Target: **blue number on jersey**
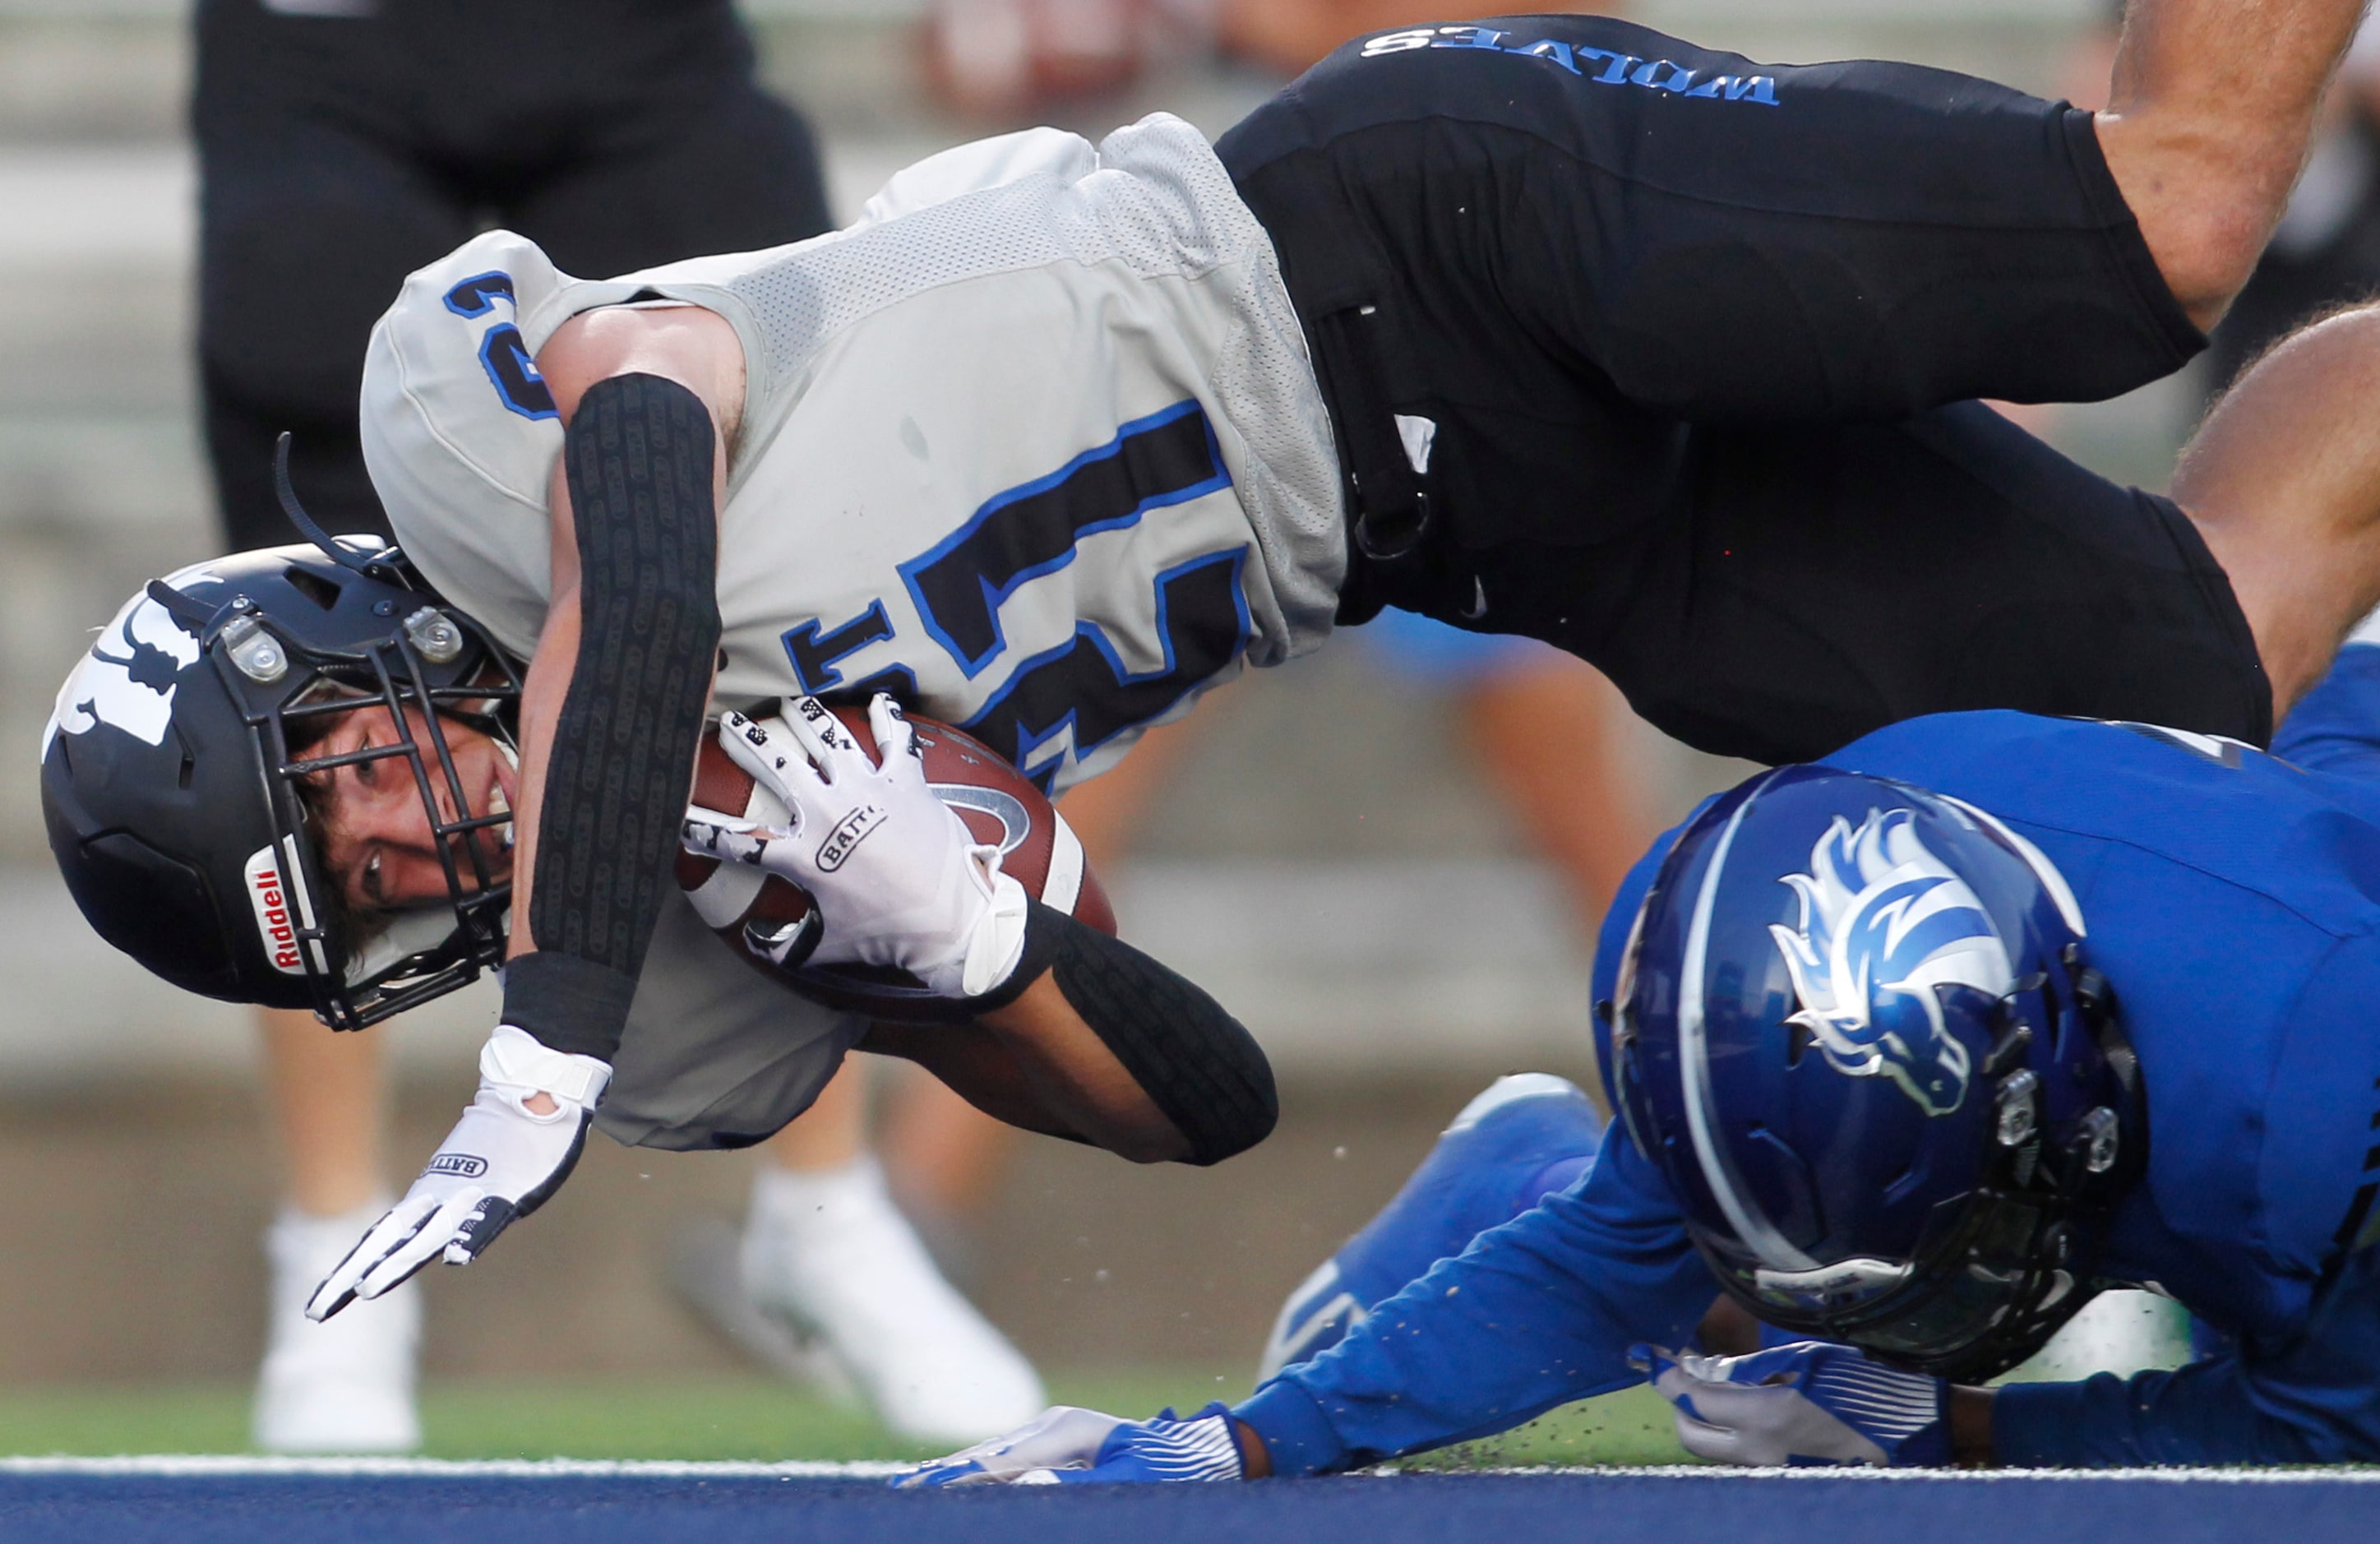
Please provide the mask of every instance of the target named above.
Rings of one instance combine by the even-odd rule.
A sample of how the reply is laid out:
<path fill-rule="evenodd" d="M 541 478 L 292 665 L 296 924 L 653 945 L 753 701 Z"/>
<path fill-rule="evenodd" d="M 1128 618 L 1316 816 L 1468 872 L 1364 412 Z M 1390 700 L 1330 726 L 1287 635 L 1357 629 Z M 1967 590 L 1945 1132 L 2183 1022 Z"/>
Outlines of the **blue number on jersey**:
<path fill-rule="evenodd" d="M 1195 399 L 1123 425 L 1113 439 L 1046 475 L 992 497 L 953 534 L 898 569 L 928 632 L 972 680 L 1009 651 L 998 609 L 1021 585 L 1072 564 L 1085 537 L 1132 526 L 1150 510 L 1187 502 L 1231 485 L 1210 427 Z M 1242 544 L 1190 560 L 1153 577 L 1154 629 L 1163 655 L 1158 669 L 1135 675 L 1100 626 L 1079 622 L 1072 640 L 1016 663 L 988 702 L 963 725 L 1047 787 L 1063 755 L 1034 769 L 1032 759 L 1065 736 L 1077 760 L 1118 734 L 1156 718 L 1239 656 L 1252 629 L 1240 580 L 1248 548 Z M 832 629 L 813 619 L 785 631 L 782 642 L 804 690 L 856 696 L 885 688 L 916 701 L 916 676 L 897 664 L 846 686 L 840 661 L 894 634 L 881 601 Z"/>
<path fill-rule="evenodd" d="M 870 644 L 889 639 L 894 633 L 880 599 L 856 618 L 827 632 L 815 619 L 783 632 L 781 639 L 804 693 L 816 696 L 844 686 L 839 661 Z"/>
<path fill-rule="evenodd" d="M 1251 627 L 1240 577 L 1247 549 L 1241 547 L 1187 562 L 1156 576 L 1157 622 L 1166 652 L 1160 669 L 1137 675 L 1131 674 L 1099 628 L 1079 622 L 1074 640 L 1027 661 L 985 707 L 962 725 L 1047 789 L 1060 763 L 1032 766 L 1037 752 L 1069 731 L 1075 760 L 1122 732 L 1158 717 L 1240 655 Z"/>
<path fill-rule="evenodd" d="M 972 680 L 1005 650 L 998 607 L 1022 584 L 1071 564 L 1084 537 L 1134 525 L 1150 509 L 1184 503 L 1228 486 L 1230 480 L 1203 410 L 1195 399 L 1123 425 L 1111 442 L 1079 456 L 1051 473 L 994 496 L 955 532 L 899 570 L 929 633 Z"/>
<path fill-rule="evenodd" d="M 521 333 L 511 322 L 492 325 L 482 336 L 479 356 L 499 398 L 509 410 L 529 419 L 558 419 L 558 409 L 550 390 L 537 371 Z M 498 299 L 509 306 L 515 305 L 515 288 L 509 274 L 498 271 L 469 276 L 452 286 L 443 298 L 448 310 L 458 316 L 472 320 L 492 313 Z"/>

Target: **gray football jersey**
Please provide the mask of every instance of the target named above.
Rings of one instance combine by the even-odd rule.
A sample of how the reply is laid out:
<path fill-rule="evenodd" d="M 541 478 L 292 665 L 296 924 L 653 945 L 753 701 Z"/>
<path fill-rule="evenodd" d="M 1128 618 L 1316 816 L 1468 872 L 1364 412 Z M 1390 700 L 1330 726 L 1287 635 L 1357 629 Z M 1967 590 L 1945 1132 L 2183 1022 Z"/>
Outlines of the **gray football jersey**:
<path fill-rule="evenodd" d="M 524 237 L 491 232 L 413 276 L 371 338 L 361 408 L 366 459 L 404 547 L 440 591 L 524 653 L 543 622 L 549 580 L 547 485 L 563 437 L 533 353 L 572 314 L 634 300 L 697 303 L 734 324 L 747 358 L 747 405 L 730 453 L 717 590 L 725 628 L 718 701 L 894 685 L 926 714 L 966 727 L 1055 792 L 1111 764 L 1148 723 L 1173 716 L 1246 663 L 1274 664 L 1327 637 L 1345 560 L 1339 477 L 1327 419 L 1269 240 L 1196 130 L 1162 115 L 1091 144 L 1048 128 L 958 148 L 897 176 L 853 227 L 787 248 L 700 259 L 597 282 L 564 275 Z"/>
<path fill-rule="evenodd" d="M 370 340 L 360 413 L 365 457 L 404 548 L 439 591 L 526 656 L 544 624 L 550 585 L 548 490 L 564 435 L 533 356 L 568 317 L 602 306 L 653 302 L 698 304 L 733 323 L 746 357 L 747 399 L 729 453 L 717 590 L 724 628 L 714 700 L 733 706 L 780 694 L 895 688 L 927 715 L 967 727 L 1055 793 L 1111 765 L 1148 724 L 1176 717 L 1245 665 L 1281 663 L 1327 637 L 1346 561 L 1339 475 L 1327 417 L 1271 243 L 1196 130 L 1162 114 L 1092 144 L 1050 128 L 961 146 L 897 175 L 851 228 L 784 248 L 692 260 L 602 281 L 565 275 L 527 238 L 492 231 L 411 277 Z M 602 1125 L 621 1138 L 677 1147 L 766 1130 L 804 1105 L 859 1026 L 791 997 L 704 942 L 675 903 L 652 947 Z"/>

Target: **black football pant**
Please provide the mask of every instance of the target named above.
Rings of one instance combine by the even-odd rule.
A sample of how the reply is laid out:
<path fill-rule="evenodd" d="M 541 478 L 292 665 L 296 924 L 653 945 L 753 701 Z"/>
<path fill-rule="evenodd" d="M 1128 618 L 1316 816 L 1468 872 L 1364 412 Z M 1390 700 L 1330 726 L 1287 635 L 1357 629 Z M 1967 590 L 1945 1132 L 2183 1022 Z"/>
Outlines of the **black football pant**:
<path fill-rule="evenodd" d="M 201 159 L 200 363 L 206 436 L 228 538 L 238 549 L 296 541 L 272 493 L 271 452 L 280 432 L 294 432 L 293 479 L 304 502 L 332 529 L 388 529 L 362 464 L 356 422 L 362 360 L 369 331 L 409 274 L 492 225 L 512 227 L 540 243 L 565 272 L 598 277 L 696 255 L 781 245 L 830 226 L 816 145 L 800 116 L 757 87 L 749 42 L 727 0 L 379 0 L 357 15 L 280 15 L 254 0 L 200 0 L 193 119 Z"/>
<path fill-rule="evenodd" d="M 1888 62 L 1767 67 L 1605 18 L 1535 17 L 1407 30 L 1351 43 L 1230 133 L 1217 148 L 1275 241 L 1330 402 L 1344 459 L 1361 480 L 1366 415 L 1428 419 L 1427 524 L 1412 552 L 1381 560 L 1355 555 L 1343 617 L 1394 604 L 1470 628 L 1538 636 L 1597 663 L 1653 722 L 1704 748 L 1770 761 L 1813 759 L 1888 722 L 1931 711 L 1991 707 L 2150 721 L 2263 742 L 2270 733 L 2270 693 L 2230 585 L 2178 508 L 2087 472 L 1969 399 L 2096 400 L 2170 372 L 2204 344 L 2168 290 L 2100 155 L 2090 115 L 1961 75 Z"/>

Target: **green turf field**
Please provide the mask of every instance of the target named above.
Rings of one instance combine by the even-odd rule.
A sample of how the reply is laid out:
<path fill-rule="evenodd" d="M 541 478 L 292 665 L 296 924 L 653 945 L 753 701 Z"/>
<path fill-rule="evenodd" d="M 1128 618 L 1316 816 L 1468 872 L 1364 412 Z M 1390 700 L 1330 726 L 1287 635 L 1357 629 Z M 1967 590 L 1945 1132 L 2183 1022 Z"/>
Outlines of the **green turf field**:
<path fill-rule="evenodd" d="M 581 1380 L 512 1384 L 431 1382 L 423 1389 L 426 1453 L 438 1457 L 728 1460 L 903 1459 L 931 1455 L 890 1435 L 861 1411 L 758 1377 L 681 1381 Z M 229 1385 L 129 1386 L 31 1386 L 0 1392 L 0 1454 L 239 1453 L 248 1451 L 248 1388 Z M 1569 1407 L 1515 1432 L 1414 1462 L 1419 1467 L 1597 1463 L 1633 1464 L 1685 1461 L 1671 1434 L 1667 1406 L 1642 1388 Z M 1199 1386 L 1199 1375 L 1155 1369 L 1057 1372 L 1050 1376 L 1052 1400 L 1128 1414 L 1148 1414 L 1169 1403 L 1184 1411 L 1245 1390 Z"/>

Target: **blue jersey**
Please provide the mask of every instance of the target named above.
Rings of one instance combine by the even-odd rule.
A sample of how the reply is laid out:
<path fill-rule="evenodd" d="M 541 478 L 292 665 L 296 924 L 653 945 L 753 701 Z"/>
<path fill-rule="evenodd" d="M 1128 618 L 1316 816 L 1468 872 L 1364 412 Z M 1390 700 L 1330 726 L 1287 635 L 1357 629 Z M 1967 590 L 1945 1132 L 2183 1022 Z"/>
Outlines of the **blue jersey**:
<path fill-rule="evenodd" d="M 2148 1173 L 2114 1218 L 2104 1277 L 2167 1291 L 2226 1334 L 2232 1349 L 2175 1372 L 2007 1388 L 1995 1404 L 1995 1444 L 2004 1463 L 2068 1465 L 2380 1459 L 2380 648 L 2354 647 L 2289 719 L 2271 755 L 2231 742 L 2165 730 L 1992 712 L 1941 715 L 1898 724 L 1846 747 L 1828 764 L 1946 792 L 1995 813 L 2036 844 L 2064 872 L 2082 904 L 2091 960 L 2109 976 L 2148 1081 L 2151 1134 Z M 1504 1429 L 1554 1405 L 1639 1380 L 1624 1360 L 1633 1342 L 1682 1344 L 1717 1294 L 1659 1175 L 1615 1125 L 1586 1176 L 1410 1283 L 1330 1352 L 1284 1372 L 1240 1408 L 1286 1473 L 1330 1470 Z M 1626 926 L 1671 837 L 1638 864 L 1609 911 L 1597 970 L 1597 996 L 1607 998 Z"/>

